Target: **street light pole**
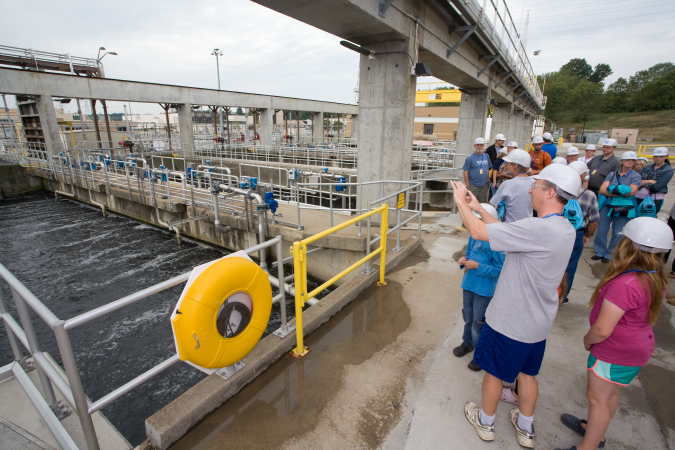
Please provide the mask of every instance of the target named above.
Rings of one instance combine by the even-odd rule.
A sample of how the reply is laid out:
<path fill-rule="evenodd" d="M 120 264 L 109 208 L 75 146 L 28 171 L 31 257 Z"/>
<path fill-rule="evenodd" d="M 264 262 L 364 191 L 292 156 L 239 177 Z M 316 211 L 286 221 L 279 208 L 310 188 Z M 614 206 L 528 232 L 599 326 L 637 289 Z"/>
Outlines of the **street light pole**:
<path fill-rule="evenodd" d="M 218 86 L 218 90 L 222 90 L 221 89 L 219 70 L 219 56 L 223 56 L 223 52 L 217 48 L 216 47 L 211 54 L 216 56 L 217 68 Z M 223 126 L 223 119 L 222 108 L 220 108 L 220 122 L 219 126 L 220 130 L 220 134 L 222 134 Z M 216 133 L 216 138 L 218 135 L 218 133 Z"/>

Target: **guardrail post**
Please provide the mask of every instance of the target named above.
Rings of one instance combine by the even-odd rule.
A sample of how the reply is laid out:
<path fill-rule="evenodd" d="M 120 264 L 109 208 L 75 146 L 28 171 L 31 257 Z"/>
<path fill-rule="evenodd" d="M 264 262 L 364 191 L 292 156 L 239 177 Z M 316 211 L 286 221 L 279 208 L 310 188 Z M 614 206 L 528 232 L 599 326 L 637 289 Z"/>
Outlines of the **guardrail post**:
<path fill-rule="evenodd" d="M 293 245 L 294 271 L 295 273 L 295 283 L 296 337 L 297 343 L 296 347 L 290 354 L 296 358 L 301 359 L 311 350 L 304 346 L 303 312 L 303 308 L 306 298 L 305 274 L 306 268 L 306 246 L 302 245 L 301 242 L 296 241 Z M 283 288 L 283 276 L 280 280 L 280 284 Z"/>
<path fill-rule="evenodd" d="M 29 349 L 31 355 L 37 352 L 41 351 L 30 315 L 28 307 L 22 297 L 11 287 L 11 290 L 24 331 L 30 348 Z M 48 377 L 39 365 L 35 364 L 43 388 L 45 399 L 48 404 L 53 410 L 57 404 L 57 402 L 51 382 Z"/>
<path fill-rule="evenodd" d="M 15 358 L 19 362 L 23 357 L 23 353 L 16 337 L 10 328 L 10 327 L 5 324 L 3 319 L 3 323 Z M 8 313 L 3 293 L 0 287 L 0 314 Z"/>
<path fill-rule="evenodd" d="M 381 221 L 380 244 L 380 273 L 378 285 L 381 287 L 386 286 L 387 282 L 385 280 L 386 249 L 387 234 L 388 228 L 388 207 L 385 202 L 385 207 L 381 214 Z"/>
<path fill-rule="evenodd" d="M 401 221 L 401 208 L 397 208 L 397 233 L 396 244 L 395 248 L 391 249 L 394 251 L 399 252 L 404 248 L 400 246 L 400 241 Z"/>
<path fill-rule="evenodd" d="M 367 221 L 366 245 L 365 255 L 369 255 L 371 248 L 371 216 L 368 216 Z M 365 268 L 360 273 L 368 276 L 376 270 L 370 267 L 370 260 L 366 260 Z M 366 212 L 370 212 L 372 204 L 368 203 Z"/>
<path fill-rule="evenodd" d="M 88 412 L 89 408 L 86 395 L 84 391 L 72 348 L 68 333 L 64 327 L 65 323 L 62 319 L 51 325 L 55 335 L 64 367 L 77 409 L 77 413 L 84 435 L 88 450 L 99 450 L 99 446 L 93 422 Z"/>

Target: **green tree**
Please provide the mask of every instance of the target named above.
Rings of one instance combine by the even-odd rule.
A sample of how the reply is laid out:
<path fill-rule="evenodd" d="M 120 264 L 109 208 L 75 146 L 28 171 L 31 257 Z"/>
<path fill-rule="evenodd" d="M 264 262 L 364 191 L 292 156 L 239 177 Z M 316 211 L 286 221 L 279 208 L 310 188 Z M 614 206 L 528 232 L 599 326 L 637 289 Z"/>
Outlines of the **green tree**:
<path fill-rule="evenodd" d="M 633 97 L 633 104 L 638 111 L 649 111 L 675 109 L 675 71 L 669 71 L 666 75 L 660 76 L 653 80 L 647 82 L 638 94 Z"/>
<path fill-rule="evenodd" d="M 238 107 L 235 113 L 237 115 L 242 115 L 244 114 L 242 108 L 240 107 Z"/>
<path fill-rule="evenodd" d="M 613 73 L 612 69 L 609 65 L 604 63 L 596 64 L 593 74 L 587 79 L 590 81 L 596 83 L 602 83 L 607 77 Z"/>
<path fill-rule="evenodd" d="M 561 67 L 560 72 L 567 72 L 579 78 L 584 78 L 588 79 L 593 73 L 593 70 L 590 64 L 589 65 L 585 58 L 574 58 L 567 63 Z"/>
<path fill-rule="evenodd" d="M 605 93 L 605 112 L 617 112 L 629 110 L 628 93 L 629 95 L 628 86 L 628 82 L 625 78 L 621 77 L 608 87 Z"/>
<path fill-rule="evenodd" d="M 648 69 L 648 71 L 651 75 L 651 79 L 653 80 L 661 76 L 663 76 L 674 70 L 675 70 L 675 65 L 669 61 L 665 63 L 660 63 L 653 66 Z"/>
<path fill-rule="evenodd" d="M 601 111 L 603 106 L 603 85 L 599 83 L 594 83 L 583 77 L 579 77 L 568 70 L 563 70 L 546 74 L 546 85 L 545 94 L 548 98 L 545 113 L 547 118 L 554 121 L 569 120 L 574 117 Z M 539 76 L 540 85 L 543 85 L 543 77 Z"/>

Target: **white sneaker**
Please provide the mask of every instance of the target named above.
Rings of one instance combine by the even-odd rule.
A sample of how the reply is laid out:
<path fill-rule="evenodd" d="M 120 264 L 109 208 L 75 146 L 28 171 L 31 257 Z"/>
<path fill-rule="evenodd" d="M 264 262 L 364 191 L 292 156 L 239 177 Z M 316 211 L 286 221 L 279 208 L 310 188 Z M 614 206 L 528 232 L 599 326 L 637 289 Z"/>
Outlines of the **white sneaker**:
<path fill-rule="evenodd" d="M 495 438 L 494 429 L 494 425 L 490 426 L 485 425 L 481 424 L 479 419 L 480 413 L 480 406 L 472 402 L 468 402 L 465 407 L 465 415 L 468 420 L 475 428 L 480 438 L 485 441 L 493 441 Z"/>
<path fill-rule="evenodd" d="M 511 421 L 516 430 L 517 439 L 519 444 L 523 447 L 528 448 L 535 448 L 535 440 L 534 425 L 532 428 L 533 432 L 532 433 L 522 430 L 518 426 L 517 422 L 519 415 L 519 408 L 515 408 L 510 411 L 510 415 Z"/>

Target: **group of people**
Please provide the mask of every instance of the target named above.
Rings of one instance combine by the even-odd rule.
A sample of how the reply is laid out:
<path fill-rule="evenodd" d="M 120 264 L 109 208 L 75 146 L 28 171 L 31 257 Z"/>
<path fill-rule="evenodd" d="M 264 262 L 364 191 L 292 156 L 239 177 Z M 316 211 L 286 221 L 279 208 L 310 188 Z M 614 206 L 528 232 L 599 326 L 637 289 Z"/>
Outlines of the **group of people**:
<path fill-rule="evenodd" d="M 464 183 L 452 182 L 454 198 L 464 225 L 471 235 L 465 255 L 458 262 L 465 271 L 462 283 L 464 331 L 461 344 L 452 351 L 456 357 L 474 353 L 468 367 L 473 370 L 484 370 L 481 406 L 471 401 L 465 407 L 465 415 L 483 440 L 494 440 L 494 418 L 499 400 L 516 404 L 509 414 L 520 446 L 534 448 L 536 434 L 533 423 L 538 391 L 537 376 L 543 359 L 547 339 L 560 304 L 566 304 L 583 248 L 597 230 L 592 259 L 609 264 L 590 301 L 590 327 L 582 343 L 590 353 L 587 364 L 587 395 L 589 407 L 588 421 L 564 413 L 560 418 L 564 424 L 584 437 L 582 443 L 573 449 L 592 449 L 604 447 L 604 434 L 617 408 L 619 386 L 628 385 L 650 358 L 655 348 L 652 329 L 665 293 L 667 278 L 663 268 L 673 244 L 675 217 L 670 217 L 667 224 L 637 209 L 649 197 L 656 212 L 660 210 L 673 170 L 667 161 L 668 149 L 660 147 L 653 151 L 653 163 L 636 170 L 637 154 L 628 150 L 618 159 L 614 154 L 618 143 L 609 138 L 602 145 L 602 156 L 595 156 L 595 146 L 588 145 L 581 159 L 577 147 L 568 147 L 565 158 L 559 157 L 550 133 L 533 138 L 531 151 L 520 150 L 516 141 L 504 146 L 506 139 L 500 133 L 484 153 L 484 138 L 475 139 L 473 154 L 464 163 Z M 606 242 L 611 225 L 611 241 Z"/>

